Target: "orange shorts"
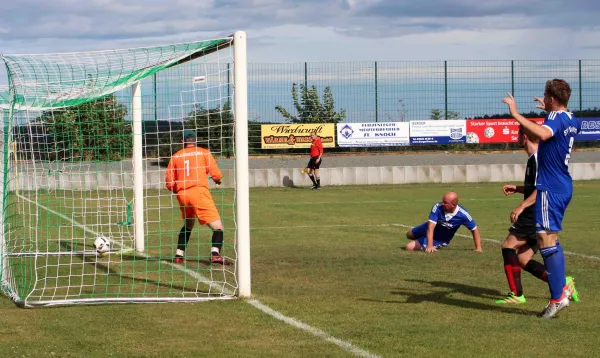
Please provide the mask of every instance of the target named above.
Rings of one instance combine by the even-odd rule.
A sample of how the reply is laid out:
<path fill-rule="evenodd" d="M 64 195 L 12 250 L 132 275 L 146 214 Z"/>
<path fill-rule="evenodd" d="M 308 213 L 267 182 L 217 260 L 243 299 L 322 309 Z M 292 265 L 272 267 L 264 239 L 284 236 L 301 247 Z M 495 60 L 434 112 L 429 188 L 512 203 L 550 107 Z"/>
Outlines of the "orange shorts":
<path fill-rule="evenodd" d="M 200 224 L 205 225 L 221 219 L 220 215 L 215 205 L 212 197 L 208 189 L 203 187 L 195 187 L 179 191 L 177 194 L 177 199 L 180 205 L 180 209 L 182 214 L 182 218 L 185 219 L 197 217 Z"/>

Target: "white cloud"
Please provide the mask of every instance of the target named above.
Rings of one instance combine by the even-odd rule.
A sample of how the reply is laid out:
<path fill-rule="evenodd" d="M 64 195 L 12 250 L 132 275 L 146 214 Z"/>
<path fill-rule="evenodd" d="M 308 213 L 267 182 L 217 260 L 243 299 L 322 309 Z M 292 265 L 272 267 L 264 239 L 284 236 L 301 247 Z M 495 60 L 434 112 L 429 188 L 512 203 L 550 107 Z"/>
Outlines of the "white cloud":
<path fill-rule="evenodd" d="M 4 53 L 81 51 L 101 49 L 146 46 L 203 39 L 226 35 L 239 28 L 248 32 L 250 60 L 255 62 L 272 61 L 436 60 L 447 59 L 525 59 L 600 57 L 599 28 L 596 24 L 600 9 L 600 3 L 587 0 L 571 0 L 568 7 L 561 0 L 510 0 L 491 2 L 476 0 L 251 0 L 86 0 L 22 0 L 4 4 L 0 19 L 0 45 Z"/>

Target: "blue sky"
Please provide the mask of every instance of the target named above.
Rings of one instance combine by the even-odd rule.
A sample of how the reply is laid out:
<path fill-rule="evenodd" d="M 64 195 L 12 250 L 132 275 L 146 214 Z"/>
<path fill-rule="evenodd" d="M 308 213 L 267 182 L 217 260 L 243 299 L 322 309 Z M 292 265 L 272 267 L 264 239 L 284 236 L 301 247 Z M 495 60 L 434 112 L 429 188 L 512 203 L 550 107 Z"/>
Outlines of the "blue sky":
<path fill-rule="evenodd" d="M 593 0 L 490 0 L 419 0 L 172 0 L 21 0 L 3 3 L 0 19 L 0 53 L 29 53 L 81 51 L 146 46 L 190 41 L 230 34 L 238 28 L 248 32 L 249 62 L 353 61 L 366 60 L 373 61 L 467 59 L 583 59 L 600 58 L 600 27 L 597 20 L 600 14 L 600 2 Z"/>

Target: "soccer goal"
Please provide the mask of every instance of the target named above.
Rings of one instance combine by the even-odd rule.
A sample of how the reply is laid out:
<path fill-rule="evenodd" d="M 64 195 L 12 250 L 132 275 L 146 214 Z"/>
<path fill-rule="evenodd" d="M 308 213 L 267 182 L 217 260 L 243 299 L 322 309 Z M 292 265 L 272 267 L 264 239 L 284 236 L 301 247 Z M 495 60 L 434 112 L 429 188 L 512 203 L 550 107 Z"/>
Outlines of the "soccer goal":
<path fill-rule="evenodd" d="M 8 72 L 9 88 L 0 94 L 2 126 L 0 130 L 2 220 L 0 227 L 0 268 L 2 291 L 20 306 L 29 307 L 77 304 L 130 302 L 195 301 L 250 296 L 249 210 L 246 35 L 240 31 L 229 37 L 163 46 L 91 52 L 2 56 Z M 224 241 L 221 252 L 226 264 L 211 263 L 211 229 L 197 224 L 186 247 L 184 264 L 173 262 L 183 221 L 176 196 L 165 188 L 166 166 L 172 154 L 181 149 L 184 130 L 197 132 L 198 146 L 210 149 L 224 175 L 219 187 L 211 181 L 209 188 L 224 225 Z M 104 244 L 101 249 L 95 244 L 99 237 Z"/>

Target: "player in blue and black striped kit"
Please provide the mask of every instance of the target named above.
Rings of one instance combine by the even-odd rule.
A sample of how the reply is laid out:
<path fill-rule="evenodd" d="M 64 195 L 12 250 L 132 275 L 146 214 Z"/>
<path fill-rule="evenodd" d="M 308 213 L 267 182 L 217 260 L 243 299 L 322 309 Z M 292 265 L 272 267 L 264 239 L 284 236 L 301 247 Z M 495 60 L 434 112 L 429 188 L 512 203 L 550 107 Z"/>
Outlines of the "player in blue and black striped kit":
<path fill-rule="evenodd" d="M 562 221 L 567 207 L 571 199 L 573 190 L 572 179 L 568 170 L 569 161 L 575 138 L 581 127 L 579 120 L 566 109 L 571 95 L 571 88 L 565 80 L 556 79 L 547 81 L 543 98 L 534 97 L 541 104 L 535 107 L 543 109 L 549 113 L 541 126 L 529 120 L 518 113 L 515 100 L 510 93 L 503 100 L 509 107 L 510 113 L 522 126 L 530 138 L 538 138 L 540 141 L 538 149 L 538 174 L 536 188 L 538 192 L 535 205 L 535 217 L 538 242 L 546 269 L 551 298 L 548 304 L 541 313 L 542 318 L 554 318 L 558 312 L 569 305 L 569 298 L 576 293 L 573 283 L 566 285 L 564 252 L 558 240 L 558 232 L 562 230 Z"/>

